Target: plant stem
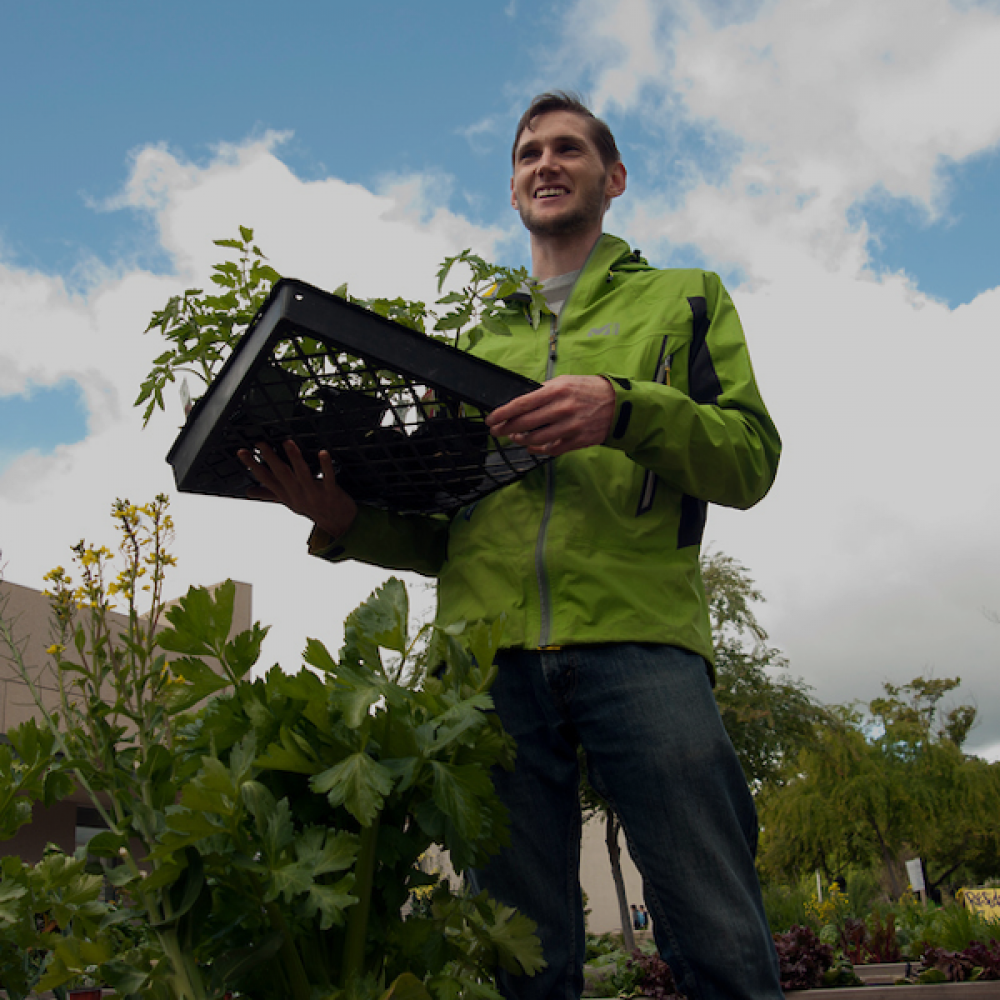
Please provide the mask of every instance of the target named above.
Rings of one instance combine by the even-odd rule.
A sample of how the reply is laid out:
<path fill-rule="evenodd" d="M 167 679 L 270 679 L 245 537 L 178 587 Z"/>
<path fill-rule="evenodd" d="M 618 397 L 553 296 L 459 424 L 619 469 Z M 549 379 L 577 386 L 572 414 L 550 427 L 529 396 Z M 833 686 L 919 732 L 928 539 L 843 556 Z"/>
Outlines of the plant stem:
<path fill-rule="evenodd" d="M 359 901 L 348 912 L 341 973 L 341 987 L 346 988 L 353 978 L 363 975 L 368 920 L 370 910 L 377 839 L 380 816 L 377 815 L 370 826 L 361 829 L 360 844 L 355 869 L 354 892 Z"/>
<path fill-rule="evenodd" d="M 175 994 L 178 1000 L 205 1000 L 206 995 L 203 986 L 200 972 L 192 957 L 189 961 L 180 946 L 175 928 L 167 930 L 157 931 L 157 935 L 170 962 L 173 970 L 172 976 Z"/>
<path fill-rule="evenodd" d="M 286 922 L 277 903 L 272 901 L 266 905 L 266 911 L 273 927 L 282 933 L 283 941 L 280 953 L 282 957 L 284 970 L 289 979 L 295 1000 L 309 1000 L 311 993 L 310 983 L 296 946 Z"/>

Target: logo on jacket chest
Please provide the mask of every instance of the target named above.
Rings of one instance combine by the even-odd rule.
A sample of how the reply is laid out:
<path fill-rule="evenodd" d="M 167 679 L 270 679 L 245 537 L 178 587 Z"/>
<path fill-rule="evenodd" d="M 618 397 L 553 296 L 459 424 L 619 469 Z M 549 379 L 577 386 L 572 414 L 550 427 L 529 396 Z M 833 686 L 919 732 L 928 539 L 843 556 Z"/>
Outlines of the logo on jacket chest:
<path fill-rule="evenodd" d="M 619 325 L 616 321 L 615 323 L 610 323 L 600 327 L 590 329 L 587 334 L 588 338 L 593 337 L 606 337 L 613 336 L 615 337 L 619 335 Z"/>

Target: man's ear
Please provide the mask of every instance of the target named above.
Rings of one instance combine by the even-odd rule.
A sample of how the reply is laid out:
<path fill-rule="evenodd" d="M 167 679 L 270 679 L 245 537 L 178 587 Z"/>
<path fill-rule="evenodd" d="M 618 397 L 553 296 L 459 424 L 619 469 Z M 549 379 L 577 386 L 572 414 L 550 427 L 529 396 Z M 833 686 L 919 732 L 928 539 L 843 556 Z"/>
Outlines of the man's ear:
<path fill-rule="evenodd" d="M 514 186 L 514 179 L 512 176 L 510 181 L 511 191 L 511 207 L 517 210 L 518 206 Z"/>
<path fill-rule="evenodd" d="M 617 161 L 608 172 L 605 191 L 609 206 L 611 200 L 621 195 L 626 190 L 627 184 L 627 171 L 622 161 Z"/>

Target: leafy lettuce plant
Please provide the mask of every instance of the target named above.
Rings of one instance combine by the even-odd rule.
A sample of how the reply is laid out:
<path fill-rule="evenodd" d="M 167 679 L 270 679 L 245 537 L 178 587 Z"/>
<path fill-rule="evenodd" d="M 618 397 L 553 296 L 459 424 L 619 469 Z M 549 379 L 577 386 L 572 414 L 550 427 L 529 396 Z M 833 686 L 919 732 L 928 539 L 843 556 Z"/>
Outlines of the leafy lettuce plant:
<path fill-rule="evenodd" d="M 111 551 L 82 544 L 75 549 L 80 586 L 62 568 L 49 575 L 58 639 L 51 647 L 61 706 L 48 712 L 8 622 L 0 633 L 39 706 L 41 725 L 29 721 L 10 734 L 19 762 L 5 788 L 0 781 L 0 831 L 11 832 L 26 819 L 26 803 L 65 796 L 73 782 L 86 791 L 108 826 L 87 847 L 107 865 L 106 876 L 121 898 L 117 907 L 89 900 L 86 912 L 68 912 L 36 987 L 57 988 L 94 966 L 119 996 L 203 1000 L 233 993 L 262 1000 L 388 997 L 422 1000 L 497 999 L 491 976 L 496 965 L 530 975 L 544 964 L 531 921 L 485 896 L 457 892 L 420 869 L 419 858 L 434 842 L 449 849 L 457 869 L 480 862 L 506 840 L 506 817 L 488 777 L 491 767 L 512 767 L 514 747 L 494 715 L 489 693 L 503 623 L 481 623 L 444 634 L 428 626 L 410 635 L 406 590 L 392 579 L 348 617 L 344 647 L 335 658 L 320 642 L 309 640 L 300 672 L 286 675 L 278 666 L 251 680 L 266 630 L 258 625 L 233 635 L 234 585 L 193 589 L 168 608 L 160 591 L 171 528 L 164 497 L 145 507 L 115 504 L 125 567 L 115 574 Z M 430 905 L 413 914 L 405 904 L 412 890 L 430 885 Z M 0 916 L 17 901 L 16 878 L 0 895 Z M 111 945 L 111 932 L 127 932 L 124 944 Z"/>

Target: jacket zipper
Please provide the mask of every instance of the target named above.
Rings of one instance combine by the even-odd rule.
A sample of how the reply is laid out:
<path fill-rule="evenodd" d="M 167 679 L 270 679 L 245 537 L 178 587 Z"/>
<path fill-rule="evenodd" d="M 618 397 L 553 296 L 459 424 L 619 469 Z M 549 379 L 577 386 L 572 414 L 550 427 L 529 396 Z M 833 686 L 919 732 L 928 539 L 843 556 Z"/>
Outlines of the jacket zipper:
<path fill-rule="evenodd" d="M 536 542 L 535 557 L 536 576 L 539 592 L 540 618 L 539 649 L 548 646 L 551 633 L 552 618 L 551 597 L 547 569 L 545 563 L 545 547 L 547 532 L 554 505 L 554 461 L 550 461 L 545 464 L 545 495 L 543 512 Z M 554 375 L 557 356 L 558 324 L 558 317 L 554 314 L 551 318 L 545 381 L 550 380 Z"/>
<path fill-rule="evenodd" d="M 640 497 L 635 516 L 638 517 L 648 512 L 652 507 L 655 496 L 658 481 L 657 477 L 652 471 L 647 469 L 644 475 L 640 492 Z M 673 355 L 666 352 L 669 338 L 665 336 L 662 343 L 653 381 L 657 384 L 669 386 L 672 360 Z"/>

